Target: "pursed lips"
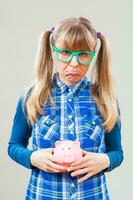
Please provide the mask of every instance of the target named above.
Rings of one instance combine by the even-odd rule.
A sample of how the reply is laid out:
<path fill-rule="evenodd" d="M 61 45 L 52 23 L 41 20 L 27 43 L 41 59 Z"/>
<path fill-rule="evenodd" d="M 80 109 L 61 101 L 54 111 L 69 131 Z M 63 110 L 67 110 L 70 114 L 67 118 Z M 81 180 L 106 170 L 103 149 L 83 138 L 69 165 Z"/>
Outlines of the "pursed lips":
<path fill-rule="evenodd" d="M 75 72 L 69 72 L 71 73 L 67 73 L 66 76 L 73 75 L 79 75 L 79 73 Z"/>

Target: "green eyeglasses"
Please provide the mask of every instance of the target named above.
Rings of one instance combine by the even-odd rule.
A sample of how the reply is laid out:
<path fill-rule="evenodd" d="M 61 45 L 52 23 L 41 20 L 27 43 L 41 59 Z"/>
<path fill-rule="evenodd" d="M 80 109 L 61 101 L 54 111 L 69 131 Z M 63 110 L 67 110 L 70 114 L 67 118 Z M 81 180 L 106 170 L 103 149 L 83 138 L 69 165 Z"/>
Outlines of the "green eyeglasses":
<path fill-rule="evenodd" d="M 74 55 L 75 57 L 76 55 L 77 61 L 78 59 L 79 64 L 86 65 L 90 64 L 92 60 L 96 53 L 95 52 L 83 51 L 74 51 L 63 48 L 58 48 L 54 46 L 53 47 L 53 51 L 57 52 L 56 53 L 56 56 L 58 60 L 62 62 L 67 63 L 71 62 L 72 59 Z"/>

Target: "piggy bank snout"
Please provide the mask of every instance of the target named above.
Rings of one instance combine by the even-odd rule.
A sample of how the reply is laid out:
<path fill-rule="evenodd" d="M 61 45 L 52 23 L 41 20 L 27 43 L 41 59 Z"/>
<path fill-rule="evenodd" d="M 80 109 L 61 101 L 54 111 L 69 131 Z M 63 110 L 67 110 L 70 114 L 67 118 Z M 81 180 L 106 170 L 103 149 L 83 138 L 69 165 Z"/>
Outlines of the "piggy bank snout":
<path fill-rule="evenodd" d="M 70 162 L 74 161 L 73 155 L 71 154 L 65 154 L 63 157 L 64 162 Z"/>

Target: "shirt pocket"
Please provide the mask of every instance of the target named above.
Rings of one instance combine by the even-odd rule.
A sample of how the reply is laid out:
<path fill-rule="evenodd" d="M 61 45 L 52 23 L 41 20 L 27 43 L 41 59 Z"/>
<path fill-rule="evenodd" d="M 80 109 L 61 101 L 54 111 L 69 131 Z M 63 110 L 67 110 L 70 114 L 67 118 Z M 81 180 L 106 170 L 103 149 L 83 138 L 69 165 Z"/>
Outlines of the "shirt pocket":
<path fill-rule="evenodd" d="M 59 140 L 60 134 L 59 116 L 60 115 L 44 115 L 46 116 L 41 116 L 37 123 L 36 123 L 34 131 L 34 135 L 38 144 L 42 146 L 42 145 L 44 146 L 45 145 L 41 144 L 46 142 L 50 144 L 54 144 L 56 140 Z"/>
<path fill-rule="evenodd" d="M 84 134 L 84 147 L 89 148 L 93 151 L 96 152 L 98 152 L 98 149 L 99 147 L 102 143 L 104 136 L 104 129 L 102 123 L 103 125 L 103 121 L 101 117 L 96 115 L 92 117 L 90 117 L 87 115 L 86 114 L 83 120 Z"/>

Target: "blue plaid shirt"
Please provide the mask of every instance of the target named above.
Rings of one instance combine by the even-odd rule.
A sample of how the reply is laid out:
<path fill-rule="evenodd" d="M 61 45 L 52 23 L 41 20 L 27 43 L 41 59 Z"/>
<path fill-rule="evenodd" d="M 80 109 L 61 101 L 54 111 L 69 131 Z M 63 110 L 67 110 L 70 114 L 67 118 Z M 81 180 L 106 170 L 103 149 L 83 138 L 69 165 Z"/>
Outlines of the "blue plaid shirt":
<path fill-rule="evenodd" d="M 53 80 L 52 95 L 55 103 L 55 107 L 52 107 L 49 101 L 43 108 L 45 112 L 44 116 L 40 115 L 36 122 L 32 127 L 32 142 L 33 150 L 37 150 L 45 148 L 55 147 L 55 141 L 60 140 L 79 140 L 81 148 L 86 151 L 95 152 L 106 152 L 105 137 L 105 131 L 102 125 L 103 121 L 99 111 L 93 98 L 91 92 L 91 84 L 88 80 L 86 76 L 80 81 L 72 86 L 68 86 L 59 80 L 58 73 L 54 73 Z M 76 177 L 72 177 L 70 172 L 58 173 L 50 173 L 34 168 L 36 169 L 32 169 L 31 174 L 30 180 L 27 189 L 26 200 L 50 200 L 54 199 L 63 200 L 109 200 L 108 191 L 106 185 L 106 179 L 103 171 L 91 177 L 78 185 L 77 180 L 81 175 Z"/>

